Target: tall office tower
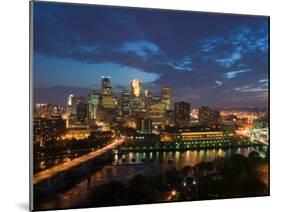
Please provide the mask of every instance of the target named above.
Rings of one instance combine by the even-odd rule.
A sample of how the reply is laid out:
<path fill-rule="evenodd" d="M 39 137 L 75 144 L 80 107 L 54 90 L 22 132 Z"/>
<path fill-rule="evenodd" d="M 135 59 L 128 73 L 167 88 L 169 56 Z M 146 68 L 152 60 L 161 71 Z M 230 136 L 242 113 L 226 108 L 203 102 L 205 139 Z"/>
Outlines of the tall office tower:
<path fill-rule="evenodd" d="M 67 106 L 72 106 L 72 98 L 75 96 L 72 94 L 71 93 L 68 97 L 67 102 Z"/>
<path fill-rule="evenodd" d="M 161 93 L 162 103 L 163 101 L 166 105 L 166 110 L 170 110 L 172 109 L 171 105 L 172 97 L 172 91 L 171 87 L 167 86 L 162 86 L 161 89 Z"/>
<path fill-rule="evenodd" d="M 78 96 L 70 95 L 68 98 L 69 116 L 70 115 L 76 115 L 77 109 L 77 105 L 80 103 L 86 103 L 86 98 L 83 96 Z"/>
<path fill-rule="evenodd" d="M 201 106 L 199 110 L 198 116 L 200 124 L 207 125 L 214 125 L 218 124 L 220 116 L 220 115 L 219 111 L 214 110 L 207 106 Z"/>
<path fill-rule="evenodd" d="M 70 94 L 67 99 L 67 115 L 70 116 L 72 111 L 72 98 L 75 96 L 72 94 Z"/>
<path fill-rule="evenodd" d="M 112 89 L 110 79 L 110 77 L 102 76 L 101 87 L 103 97 L 104 96 L 110 96 L 112 93 Z"/>
<path fill-rule="evenodd" d="M 93 91 L 89 96 L 88 100 L 89 110 L 89 118 L 93 120 L 93 119 L 97 119 L 97 115 L 98 115 L 97 113 L 100 101 L 100 94 L 96 93 L 98 92 Z"/>
<path fill-rule="evenodd" d="M 134 97 L 140 97 L 141 95 L 141 83 L 138 79 L 134 79 L 131 83 L 131 96 Z"/>
<path fill-rule="evenodd" d="M 152 122 L 153 129 L 158 129 L 165 126 L 165 122 L 166 107 L 165 103 L 161 102 L 157 102 L 159 103 L 151 103 L 151 104 L 148 108 L 148 117 Z"/>
<path fill-rule="evenodd" d="M 166 110 L 165 121 L 165 125 L 170 126 L 174 126 L 174 111 L 172 110 Z"/>
<path fill-rule="evenodd" d="M 116 102 L 113 96 L 112 95 L 112 89 L 110 79 L 110 77 L 108 77 L 102 76 L 102 82 L 101 80 L 102 90 L 102 95 L 101 102 L 104 109 L 115 109 L 117 106 Z"/>
<path fill-rule="evenodd" d="M 141 83 L 138 79 L 134 79 L 131 83 L 131 107 L 132 113 L 136 113 L 143 112 L 145 109 L 145 104 L 144 100 L 142 96 L 141 89 Z"/>
<path fill-rule="evenodd" d="M 115 109 L 117 107 L 117 103 L 115 98 L 114 97 L 110 95 L 111 96 L 103 95 L 102 98 L 102 105 L 104 109 Z"/>
<path fill-rule="evenodd" d="M 144 100 L 146 115 L 148 115 L 149 109 L 150 104 L 151 106 L 152 98 L 152 94 L 150 90 L 145 90 L 144 93 Z"/>
<path fill-rule="evenodd" d="M 77 105 L 77 109 L 76 113 L 77 121 L 78 123 L 84 125 L 88 123 L 88 104 L 80 102 Z"/>
<path fill-rule="evenodd" d="M 131 97 L 131 112 L 135 114 L 136 113 L 141 112 L 145 112 L 145 102 L 143 97 Z"/>
<path fill-rule="evenodd" d="M 123 116 L 126 117 L 130 116 L 131 112 L 131 100 L 130 91 L 128 89 L 124 89 L 121 94 L 121 111 Z"/>
<path fill-rule="evenodd" d="M 189 127 L 190 123 L 190 104 L 185 102 L 177 102 L 176 104 L 175 102 L 174 115 L 174 123 L 176 127 L 185 128 L 185 127 Z"/>
<path fill-rule="evenodd" d="M 144 92 L 144 96 L 147 98 L 151 98 L 152 96 L 152 94 L 150 90 L 145 90 Z"/>

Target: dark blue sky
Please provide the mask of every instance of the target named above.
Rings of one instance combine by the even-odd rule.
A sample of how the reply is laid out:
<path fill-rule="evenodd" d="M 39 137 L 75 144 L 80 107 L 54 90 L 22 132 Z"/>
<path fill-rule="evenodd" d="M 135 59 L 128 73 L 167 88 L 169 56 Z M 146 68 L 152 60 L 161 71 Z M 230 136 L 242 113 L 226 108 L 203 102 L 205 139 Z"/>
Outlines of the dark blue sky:
<path fill-rule="evenodd" d="M 88 5 L 34 2 L 34 71 L 35 101 L 47 101 L 53 103 L 65 103 L 67 93 L 86 94 L 91 89 L 99 89 L 101 75 L 110 75 L 116 95 L 123 87 L 128 87 L 131 80 L 135 78 L 141 80 L 146 88 L 150 89 L 157 94 L 162 84 L 168 84 L 173 88 L 175 101 L 181 100 L 189 102 L 193 105 L 230 106 L 267 106 L 268 96 L 268 18 L 264 17 L 201 13 L 177 11 L 95 6 Z"/>

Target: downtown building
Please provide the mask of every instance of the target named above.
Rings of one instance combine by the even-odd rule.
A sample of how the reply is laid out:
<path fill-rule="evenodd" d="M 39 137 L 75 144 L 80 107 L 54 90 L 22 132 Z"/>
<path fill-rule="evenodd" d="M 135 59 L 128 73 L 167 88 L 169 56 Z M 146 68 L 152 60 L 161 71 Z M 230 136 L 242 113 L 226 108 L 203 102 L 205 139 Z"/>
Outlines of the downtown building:
<path fill-rule="evenodd" d="M 198 127 L 190 127 L 182 129 L 170 128 L 172 129 L 163 130 L 161 133 L 161 142 L 177 142 L 190 143 L 197 144 L 195 143 L 204 144 L 215 144 L 220 142 L 224 142 L 226 143 L 230 141 L 230 139 L 233 135 L 229 134 L 228 132 L 223 130 L 197 126 Z"/>
<path fill-rule="evenodd" d="M 52 141 L 56 141 L 59 137 L 59 136 L 65 132 L 66 128 L 66 121 L 59 117 L 55 117 L 57 118 L 34 118 L 33 121 L 33 141 L 35 145 L 39 145 L 41 147 L 45 147 L 46 143 Z"/>
<path fill-rule="evenodd" d="M 213 127 L 212 126 L 216 127 L 219 123 L 220 117 L 220 112 L 213 109 L 207 106 L 203 106 L 199 108 L 198 118 L 201 125 Z"/>
<path fill-rule="evenodd" d="M 75 96 L 72 94 L 70 94 L 67 100 L 67 127 L 70 128 L 74 127 L 78 125 L 86 125 L 88 122 L 88 105 L 86 99 L 86 97 L 82 96 Z"/>
<path fill-rule="evenodd" d="M 101 99 L 99 98 L 101 98 L 100 94 L 94 91 L 90 94 L 89 94 L 88 98 L 89 112 L 89 119 L 92 120 L 96 120 L 98 117 L 98 110 L 100 103 Z"/>
<path fill-rule="evenodd" d="M 190 126 L 190 103 L 182 102 L 176 102 L 174 108 L 174 121 L 175 127 L 182 128 L 186 128 Z"/>
<path fill-rule="evenodd" d="M 171 87 L 167 86 L 162 86 L 161 89 L 161 101 L 166 104 L 166 109 L 167 111 L 172 110 L 172 91 Z"/>
<path fill-rule="evenodd" d="M 121 94 L 121 113 L 124 118 L 129 117 L 131 114 L 131 95 L 129 89 L 124 89 Z"/>
<path fill-rule="evenodd" d="M 45 118 L 58 117 L 62 115 L 64 111 L 63 112 L 63 107 L 57 104 L 38 103 L 37 103 L 34 106 L 34 113 L 33 113 L 35 118 Z"/>
<path fill-rule="evenodd" d="M 131 109 L 132 115 L 137 116 L 141 113 L 145 111 L 145 104 L 144 99 L 142 95 L 142 86 L 141 82 L 137 79 L 133 79 L 131 83 Z"/>
<path fill-rule="evenodd" d="M 115 98 L 113 97 L 112 92 L 112 88 L 111 84 L 110 77 L 108 77 L 102 76 L 101 84 L 102 98 L 102 107 L 105 109 L 115 109 L 117 106 L 117 102 Z"/>

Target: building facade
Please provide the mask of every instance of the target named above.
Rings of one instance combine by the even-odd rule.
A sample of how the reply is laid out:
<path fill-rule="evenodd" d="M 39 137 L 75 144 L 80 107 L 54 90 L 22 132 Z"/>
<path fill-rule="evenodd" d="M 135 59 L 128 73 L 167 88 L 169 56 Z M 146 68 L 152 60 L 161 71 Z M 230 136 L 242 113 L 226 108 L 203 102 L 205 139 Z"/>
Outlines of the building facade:
<path fill-rule="evenodd" d="M 176 102 L 174 108 L 174 122 L 175 126 L 181 128 L 185 128 L 190 126 L 190 104 L 185 102 Z"/>

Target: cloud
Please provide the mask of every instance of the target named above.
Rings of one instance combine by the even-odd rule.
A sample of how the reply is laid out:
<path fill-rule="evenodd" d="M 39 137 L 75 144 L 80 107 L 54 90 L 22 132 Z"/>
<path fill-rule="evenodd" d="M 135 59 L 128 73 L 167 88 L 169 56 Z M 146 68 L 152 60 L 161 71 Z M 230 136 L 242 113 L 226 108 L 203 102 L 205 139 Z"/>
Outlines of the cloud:
<path fill-rule="evenodd" d="M 222 84 L 222 82 L 217 80 L 217 81 L 214 82 L 219 86 L 223 85 Z"/>
<path fill-rule="evenodd" d="M 242 56 L 241 52 L 241 48 L 237 48 L 236 50 L 229 55 L 223 58 L 217 59 L 215 59 L 219 64 L 225 68 L 229 68 L 230 67 L 235 63 L 240 60 Z"/>
<path fill-rule="evenodd" d="M 179 71 L 192 71 L 191 65 L 192 63 L 192 59 L 188 56 L 184 56 L 184 58 L 182 60 L 178 61 L 172 61 L 168 62 L 168 66 L 169 65 L 175 69 Z"/>
<path fill-rule="evenodd" d="M 201 44 L 201 51 L 204 53 L 208 53 L 208 58 L 212 60 L 217 62 L 217 63 L 225 68 L 231 67 L 236 63 L 244 56 L 250 54 L 260 54 L 264 57 L 267 52 L 268 48 L 268 30 L 267 26 L 263 25 L 259 27 L 254 27 L 245 26 L 236 28 L 227 33 L 223 35 L 210 37 L 204 40 Z"/>
<path fill-rule="evenodd" d="M 267 92 L 268 90 L 268 88 L 263 86 L 257 86 L 253 84 L 248 84 L 250 85 L 246 85 L 239 87 L 237 87 L 233 89 L 234 91 L 245 92 Z"/>
<path fill-rule="evenodd" d="M 148 55 L 149 54 L 154 54 L 158 52 L 159 51 L 159 47 L 155 44 L 149 41 L 135 41 L 133 42 L 127 42 L 123 43 L 122 47 L 119 50 L 119 51 L 127 53 L 129 52 L 133 52 L 138 55 L 143 57 Z"/>
<path fill-rule="evenodd" d="M 261 83 L 264 84 L 262 83 L 268 84 L 268 79 L 261 79 L 260 78 L 259 83 Z"/>
<path fill-rule="evenodd" d="M 212 52 L 216 47 L 219 43 L 223 43 L 224 41 L 225 40 L 221 37 L 217 36 L 209 38 L 208 38 L 203 41 L 202 44 L 201 50 L 204 52 L 209 53 L 207 52 Z"/>
<path fill-rule="evenodd" d="M 231 71 L 224 74 L 224 75 L 227 79 L 231 79 L 236 77 L 240 74 L 243 73 L 248 72 L 251 70 L 249 69 L 243 69 L 241 70 L 235 71 Z"/>

